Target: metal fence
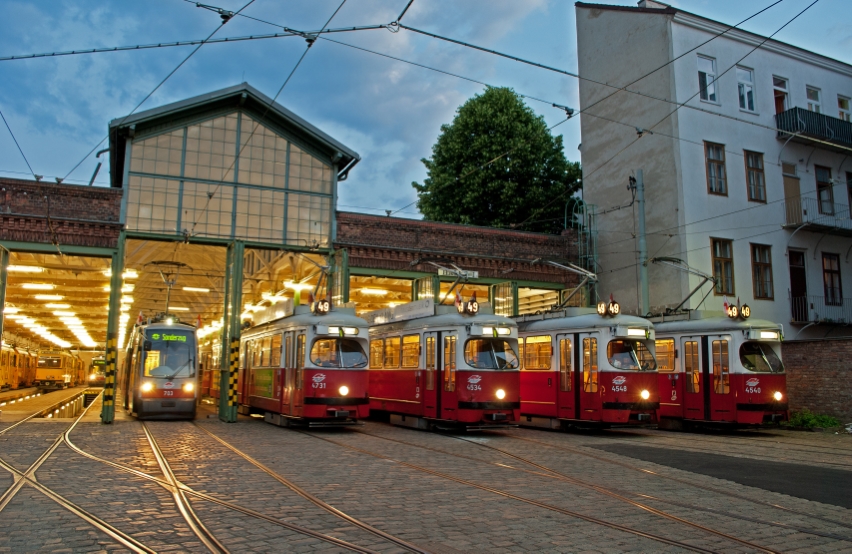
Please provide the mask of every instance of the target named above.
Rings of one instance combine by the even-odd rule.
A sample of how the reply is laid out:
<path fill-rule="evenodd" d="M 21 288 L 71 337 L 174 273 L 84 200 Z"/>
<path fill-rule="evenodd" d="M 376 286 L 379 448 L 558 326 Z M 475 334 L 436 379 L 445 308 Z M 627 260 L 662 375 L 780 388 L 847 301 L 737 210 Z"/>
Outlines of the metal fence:
<path fill-rule="evenodd" d="M 786 138 L 793 134 L 825 140 L 843 145 L 852 146 L 852 123 L 823 114 L 796 107 L 775 115 L 779 138 Z"/>
<path fill-rule="evenodd" d="M 786 225 L 801 225 L 805 224 L 822 226 L 830 228 L 852 231 L 852 218 L 850 218 L 850 208 L 846 205 L 810 197 L 799 197 L 785 199 Z"/>
<path fill-rule="evenodd" d="M 832 297 L 814 296 L 790 297 L 791 321 L 801 323 L 814 322 L 844 324 L 852 324 L 852 300 L 844 300 L 838 295 Z"/>

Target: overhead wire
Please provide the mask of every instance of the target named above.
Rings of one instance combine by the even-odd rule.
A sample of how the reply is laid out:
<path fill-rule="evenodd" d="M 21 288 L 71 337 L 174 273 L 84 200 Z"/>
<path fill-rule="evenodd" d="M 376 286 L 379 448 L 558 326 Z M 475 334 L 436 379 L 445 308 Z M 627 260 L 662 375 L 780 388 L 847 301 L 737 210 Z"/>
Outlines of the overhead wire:
<path fill-rule="evenodd" d="M 181 67 L 229 21 L 223 18 L 222 22 L 202 41 L 170 72 L 127 114 L 119 121 L 118 126 L 122 124 L 134 113 Z M 61 180 L 65 180 L 108 138 L 109 134 L 104 138 L 77 163 Z M 236 16 L 256 1 L 250 0 L 240 8 L 235 14 Z"/>
<path fill-rule="evenodd" d="M 23 158 L 31 173 L 36 180 L 40 180 L 39 179 L 34 172 L 28 160 L 16 138 L 11 128 L 1 110 L 0 111 L 0 117 L 2 117 L 3 121 L 7 128 L 15 144 Z"/>

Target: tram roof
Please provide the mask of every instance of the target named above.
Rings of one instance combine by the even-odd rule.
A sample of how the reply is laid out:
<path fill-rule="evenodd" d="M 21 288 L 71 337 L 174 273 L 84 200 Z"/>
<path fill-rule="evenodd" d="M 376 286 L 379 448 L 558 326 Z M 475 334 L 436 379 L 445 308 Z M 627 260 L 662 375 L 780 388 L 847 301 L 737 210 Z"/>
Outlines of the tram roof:
<path fill-rule="evenodd" d="M 401 330 L 408 330 L 465 326 L 474 324 L 485 326 L 494 326 L 517 327 L 517 323 L 510 318 L 493 314 L 463 315 L 456 312 L 441 314 L 371 326 L 369 331 L 384 332 L 391 332 Z"/>
<path fill-rule="evenodd" d="M 303 305 L 295 307 L 297 313 L 261 323 L 246 330 L 242 335 L 246 335 L 263 332 L 280 325 L 285 324 L 289 326 L 309 326 L 318 324 L 330 326 L 362 327 L 365 328 L 369 325 L 365 320 L 355 315 L 355 310 L 352 308 L 335 308 L 327 314 L 321 315 L 317 315 L 311 312 L 308 306 Z"/>
<path fill-rule="evenodd" d="M 657 323 L 654 326 L 658 337 L 664 333 L 712 332 L 719 332 L 743 330 L 746 331 L 753 329 L 771 329 L 781 331 L 783 336 L 783 326 L 777 323 L 771 321 L 758 319 L 735 320 L 728 317 L 721 316 L 711 318 L 690 320 L 672 321 Z"/>
<path fill-rule="evenodd" d="M 610 317 L 603 317 L 596 313 L 576 315 L 569 315 L 561 317 L 556 316 L 530 321 L 522 321 L 518 323 L 520 334 L 532 331 L 573 330 L 592 328 L 605 328 L 621 326 L 646 329 L 651 329 L 655 327 L 646 319 L 636 316 L 621 314 Z"/>

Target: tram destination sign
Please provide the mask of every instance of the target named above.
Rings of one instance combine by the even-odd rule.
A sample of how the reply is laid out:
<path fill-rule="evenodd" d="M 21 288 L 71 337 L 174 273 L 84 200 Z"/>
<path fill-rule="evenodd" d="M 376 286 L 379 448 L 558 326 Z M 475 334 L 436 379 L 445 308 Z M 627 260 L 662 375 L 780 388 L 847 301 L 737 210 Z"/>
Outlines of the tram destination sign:
<path fill-rule="evenodd" d="M 367 321 L 369 325 L 374 325 L 390 323 L 431 316 L 435 314 L 435 307 L 433 298 L 428 298 L 411 302 L 392 307 L 372 311 L 360 316 Z"/>
<path fill-rule="evenodd" d="M 454 270 L 450 270 L 442 268 L 438 268 L 438 276 L 464 277 L 470 279 L 478 279 L 479 275 L 478 271 L 470 270 L 464 270 L 458 271 Z"/>

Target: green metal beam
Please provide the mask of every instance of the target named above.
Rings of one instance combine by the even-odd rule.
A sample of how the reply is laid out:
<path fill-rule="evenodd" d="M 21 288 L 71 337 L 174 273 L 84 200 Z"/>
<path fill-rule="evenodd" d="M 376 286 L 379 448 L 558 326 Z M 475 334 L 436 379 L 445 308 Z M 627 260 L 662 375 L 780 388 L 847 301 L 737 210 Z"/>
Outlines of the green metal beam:
<path fill-rule="evenodd" d="M 6 288 L 8 271 L 7 269 L 9 264 L 9 252 L 7 249 L 0 247 L 0 309 L 5 309 Z M 4 318 L 1 312 L 0 315 L 0 336 L 2 338 Z"/>
<path fill-rule="evenodd" d="M 316 249 L 297 245 L 285 244 L 278 242 L 240 241 L 244 248 L 252 248 L 270 250 L 293 252 L 310 253 L 320 255 L 327 255 L 331 252 L 329 248 L 320 248 Z M 126 235 L 128 239 L 173 242 L 184 242 L 187 238 L 182 234 L 147 233 L 135 231 L 127 231 Z M 194 236 L 189 239 L 189 243 L 214 246 L 229 247 L 233 244 L 233 238 L 215 238 Z"/>
<path fill-rule="evenodd" d="M 10 251 L 31 253 L 48 254 L 58 254 L 57 247 L 51 244 L 46 244 L 30 242 L 12 241 L 0 241 L 0 246 Z M 116 248 L 94 247 L 67 245 L 60 245 L 62 254 L 80 256 L 100 257 L 111 258 L 116 251 Z"/>
<path fill-rule="evenodd" d="M 117 377 L 118 339 L 120 319 L 120 299 L 122 294 L 125 246 L 126 241 L 123 232 L 119 236 L 118 248 L 112 256 L 111 265 L 110 290 L 107 333 L 105 356 L 106 363 L 105 378 L 101 416 L 102 423 L 107 424 L 114 422 Z"/>
<path fill-rule="evenodd" d="M 221 360 L 219 408 L 219 418 L 226 422 L 237 422 L 237 384 L 241 327 L 243 268 L 245 245 L 242 241 L 235 241 L 228 245 L 225 280 L 226 296 L 225 300 Z"/>

